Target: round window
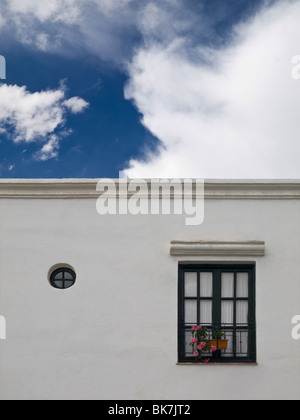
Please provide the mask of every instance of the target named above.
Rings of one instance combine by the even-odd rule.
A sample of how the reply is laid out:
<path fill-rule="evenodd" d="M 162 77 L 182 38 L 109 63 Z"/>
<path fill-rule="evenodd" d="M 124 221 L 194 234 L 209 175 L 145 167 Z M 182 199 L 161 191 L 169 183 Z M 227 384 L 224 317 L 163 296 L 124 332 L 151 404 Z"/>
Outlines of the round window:
<path fill-rule="evenodd" d="M 63 268 L 59 268 L 52 272 L 51 276 L 50 277 L 50 283 L 54 288 L 61 289 L 67 289 L 71 287 L 75 284 L 76 279 L 76 275 L 74 271 L 72 270 L 73 269 L 61 267 Z"/>

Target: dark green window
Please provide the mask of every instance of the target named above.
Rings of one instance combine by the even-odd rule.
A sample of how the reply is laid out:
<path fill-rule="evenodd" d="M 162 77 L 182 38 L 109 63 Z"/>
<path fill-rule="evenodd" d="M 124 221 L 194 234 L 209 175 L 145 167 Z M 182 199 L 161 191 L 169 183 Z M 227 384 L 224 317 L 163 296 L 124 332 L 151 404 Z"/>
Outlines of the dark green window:
<path fill-rule="evenodd" d="M 256 333 L 255 310 L 255 266 L 239 264 L 226 265 L 212 264 L 179 265 L 179 286 L 178 341 L 178 362 L 200 362 L 193 356 L 194 348 L 190 344 L 192 336 L 192 327 L 200 325 L 206 327 L 209 338 L 213 338 L 213 330 L 217 329 L 223 332 L 227 341 L 227 348 L 213 352 L 209 352 L 205 355 L 211 362 L 256 362 Z"/>

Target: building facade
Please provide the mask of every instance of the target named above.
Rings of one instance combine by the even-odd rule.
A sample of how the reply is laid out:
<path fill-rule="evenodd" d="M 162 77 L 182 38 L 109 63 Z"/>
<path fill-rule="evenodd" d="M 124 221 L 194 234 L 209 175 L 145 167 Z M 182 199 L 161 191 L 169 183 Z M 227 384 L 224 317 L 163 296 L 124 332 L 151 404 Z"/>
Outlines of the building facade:
<path fill-rule="evenodd" d="M 98 210 L 101 193 L 97 180 L 0 180 L 0 315 L 5 320 L 6 334 L 0 341 L 0 399 L 82 399 L 149 400 L 276 399 L 300 399 L 300 341 L 293 336 L 293 320 L 300 312 L 300 180 L 206 180 L 204 188 L 203 217 L 199 223 L 187 223 L 186 215 L 174 212 L 154 214 L 150 211 L 107 214 Z M 199 352 L 198 344 L 190 342 L 198 326 L 212 340 L 215 328 L 221 329 L 227 341 L 226 348 L 207 349 Z M 172 204 L 181 194 L 174 190 L 162 190 L 157 199 L 171 198 Z M 196 188 L 191 193 L 194 201 L 201 198 Z M 121 190 L 120 181 L 114 180 L 117 191 Z M 115 203 L 124 198 L 128 203 L 128 193 L 126 198 L 118 195 Z M 203 359 L 194 356 L 198 351 Z"/>

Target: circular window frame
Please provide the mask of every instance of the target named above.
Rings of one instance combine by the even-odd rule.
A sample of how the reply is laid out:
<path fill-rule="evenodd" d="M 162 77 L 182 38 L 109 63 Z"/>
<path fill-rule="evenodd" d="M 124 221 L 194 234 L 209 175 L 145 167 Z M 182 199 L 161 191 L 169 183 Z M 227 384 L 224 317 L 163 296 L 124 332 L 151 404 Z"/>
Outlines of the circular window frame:
<path fill-rule="evenodd" d="M 71 288 L 75 285 L 77 276 L 75 270 L 70 266 L 66 264 L 64 265 L 58 265 L 54 267 L 49 271 L 48 280 L 51 286 L 56 289 L 59 290 L 66 290 Z M 66 273 L 70 274 L 72 278 L 65 278 L 65 273 Z M 62 272 L 62 276 L 61 279 L 55 277 Z M 56 282 L 60 282 L 62 283 L 62 287 L 58 286 Z M 70 283 L 72 283 L 66 286 L 66 282 Z"/>

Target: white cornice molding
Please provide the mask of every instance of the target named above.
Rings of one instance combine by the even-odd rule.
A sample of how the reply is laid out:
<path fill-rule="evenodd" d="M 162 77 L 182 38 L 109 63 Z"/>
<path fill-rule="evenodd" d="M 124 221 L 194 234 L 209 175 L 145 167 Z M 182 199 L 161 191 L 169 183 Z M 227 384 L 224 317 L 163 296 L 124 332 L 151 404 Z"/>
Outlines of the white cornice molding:
<path fill-rule="evenodd" d="M 24 179 L 0 179 L 0 198 L 98 198 L 102 193 L 96 190 L 99 179 L 40 179 L 36 180 Z M 300 180 L 205 180 L 204 189 L 204 199 L 292 199 L 290 200 L 300 199 Z M 161 185 L 163 180 L 156 179 L 154 180 L 144 180 L 148 188 L 144 196 L 151 198 L 151 187 Z M 134 191 L 134 187 L 139 185 L 139 180 L 130 180 L 130 184 Z M 119 194 L 119 179 L 112 179 L 116 186 L 117 192 Z M 175 194 L 171 193 L 171 198 L 183 196 L 181 194 Z M 196 198 L 196 193 L 194 188 L 193 197 Z M 134 192 L 128 193 L 129 198 Z M 119 195 L 124 197 L 124 192 Z M 165 197 L 169 195 L 167 190 Z"/>
<path fill-rule="evenodd" d="M 232 242 L 224 241 L 225 242 L 217 241 L 196 241 L 192 242 L 178 241 L 171 241 L 170 254 L 172 256 L 215 256 L 226 256 L 237 257 L 241 256 L 246 257 L 263 257 L 265 254 L 265 241 L 236 241 Z"/>
<path fill-rule="evenodd" d="M 209 199 L 300 199 L 300 180 L 237 180 L 205 181 L 205 197 Z"/>

